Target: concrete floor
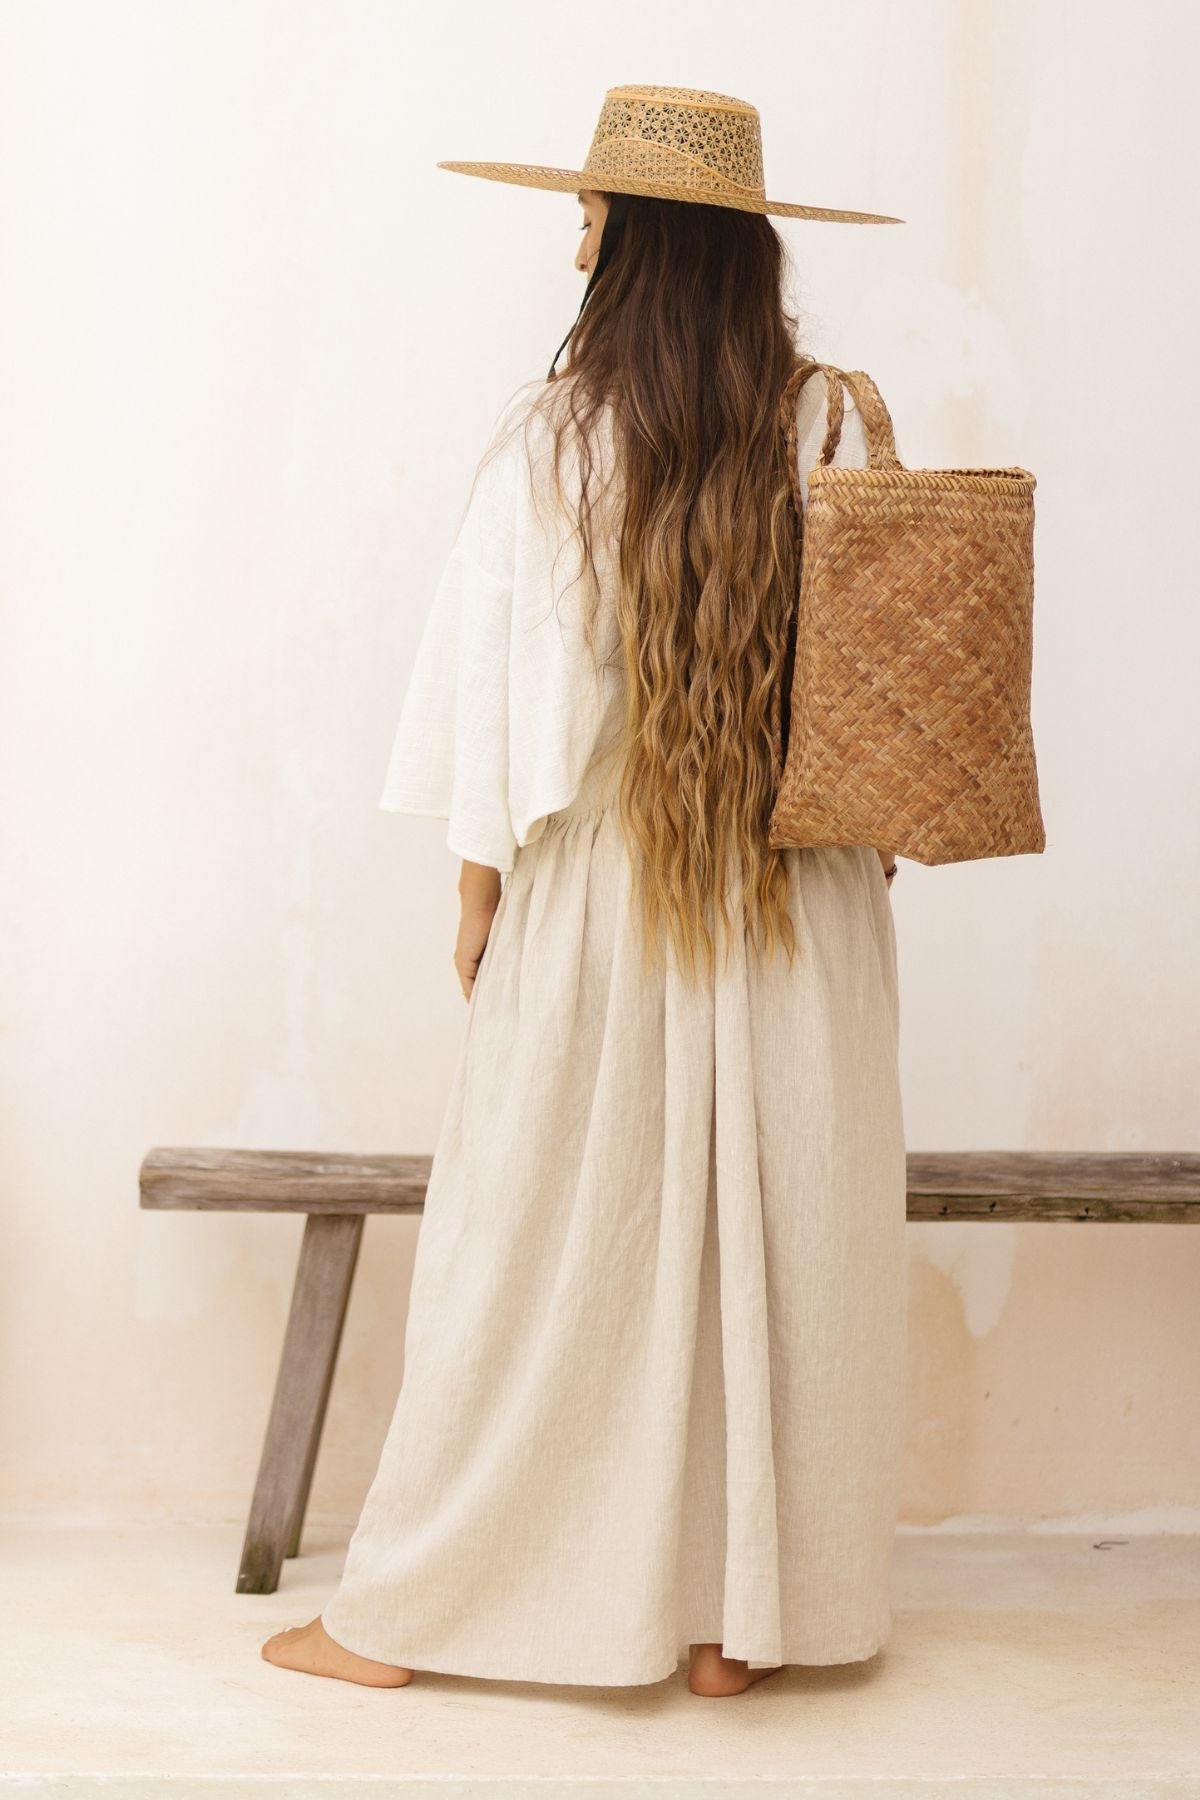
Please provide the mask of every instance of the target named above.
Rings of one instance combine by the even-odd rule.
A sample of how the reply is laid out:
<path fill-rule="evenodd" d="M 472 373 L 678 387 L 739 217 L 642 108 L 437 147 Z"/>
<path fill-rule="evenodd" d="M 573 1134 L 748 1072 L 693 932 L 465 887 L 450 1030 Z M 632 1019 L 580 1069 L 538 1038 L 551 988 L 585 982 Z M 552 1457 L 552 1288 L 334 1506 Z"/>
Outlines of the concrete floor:
<path fill-rule="evenodd" d="M 1156 1536 L 1105 1542 L 1104 1536 L 901 1533 L 896 1545 L 893 1637 L 871 1664 L 783 1671 L 740 1697 L 707 1701 L 689 1694 L 682 1674 L 651 1687 L 599 1690 L 418 1674 L 407 1689 L 376 1692 L 272 1668 L 258 1654 L 266 1634 L 317 1614 L 336 1581 L 349 1529 L 311 1525 L 275 1596 L 237 1596 L 233 1590 L 241 1538 L 240 1526 L 139 1526 L 114 1529 L 11 1524 L 1 1531 L 5 1594 L 0 1793 L 83 1794 L 103 1789 L 111 1800 L 165 1800 L 182 1795 L 336 1800 L 370 1791 L 375 1800 L 470 1800 L 489 1795 L 679 1800 L 785 1795 L 791 1800 L 937 1795 L 952 1784 L 955 1800 L 1009 1800 L 1010 1796 L 1176 1800 L 1200 1798 L 1200 1538 Z"/>

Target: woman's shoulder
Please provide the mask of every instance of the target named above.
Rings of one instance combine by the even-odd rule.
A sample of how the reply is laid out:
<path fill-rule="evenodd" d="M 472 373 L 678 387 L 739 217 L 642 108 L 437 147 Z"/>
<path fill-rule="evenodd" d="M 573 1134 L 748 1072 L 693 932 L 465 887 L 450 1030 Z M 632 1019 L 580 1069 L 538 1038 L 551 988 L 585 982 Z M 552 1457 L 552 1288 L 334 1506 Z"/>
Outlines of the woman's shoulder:
<path fill-rule="evenodd" d="M 525 382 L 506 396 L 495 414 L 481 460 L 481 467 L 489 470 L 488 487 L 506 493 L 510 502 L 519 504 L 520 494 L 535 491 L 543 484 L 554 455 L 556 423 L 561 410 L 558 396 L 551 391 L 556 384 L 538 380 Z"/>
<path fill-rule="evenodd" d="M 526 382 L 506 395 L 493 414 L 476 461 L 467 496 L 459 542 L 468 551 L 475 539 L 504 541 L 510 550 L 524 496 L 539 485 L 546 452 L 546 426 L 539 404 L 545 382 Z"/>
<path fill-rule="evenodd" d="M 615 463 L 612 407 L 607 403 L 579 408 L 587 419 L 575 417 L 570 377 L 565 374 L 552 379 L 527 381 L 511 393 L 501 407 L 489 438 L 488 455 L 499 459 L 512 482 L 535 502 L 535 516 L 544 517 L 548 501 L 554 514 L 576 506 L 580 498 L 586 462 L 588 488 L 594 505 L 611 491 Z M 582 431 L 586 430 L 588 454 L 585 459 Z"/>

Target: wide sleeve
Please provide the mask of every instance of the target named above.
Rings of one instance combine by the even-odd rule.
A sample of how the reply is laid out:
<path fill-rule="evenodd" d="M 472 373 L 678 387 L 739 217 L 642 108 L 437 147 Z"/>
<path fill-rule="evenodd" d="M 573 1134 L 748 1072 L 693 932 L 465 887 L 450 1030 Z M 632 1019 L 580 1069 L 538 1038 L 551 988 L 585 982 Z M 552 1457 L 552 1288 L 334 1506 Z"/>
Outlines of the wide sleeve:
<path fill-rule="evenodd" d="M 396 731 L 380 806 L 446 818 L 448 848 L 462 857 L 511 873 L 517 850 L 537 840 L 551 815 L 572 802 L 594 754 L 617 732 L 624 715 L 616 594 L 615 544 L 608 529 L 596 530 L 594 568 L 584 577 L 577 565 L 574 516 L 579 496 L 579 458 L 571 453 L 556 472 L 553 425 L 536 406 L 547 384 L 527 384 L 502 413 L 461 528 L 433 597 Z M 596 445 L 599 476 L 608 474 L 608 440 L 603 434 Z M 595 645 L 589 645 L 585 625 L 595 606 Z"/>
<path fill-rule="evenodd" d="M 459 529 L 430 603 L 391 748 L 380 808 L 447 819 L 447 845 L 457 856 L 508 872 L 513 867 L 516 839 L 509 804 L 509 721 L 508 670 L 511 638 L 516 492 L 521 432 L 505 436 L 511 417 L 502 416 L 494 430 Z"/>

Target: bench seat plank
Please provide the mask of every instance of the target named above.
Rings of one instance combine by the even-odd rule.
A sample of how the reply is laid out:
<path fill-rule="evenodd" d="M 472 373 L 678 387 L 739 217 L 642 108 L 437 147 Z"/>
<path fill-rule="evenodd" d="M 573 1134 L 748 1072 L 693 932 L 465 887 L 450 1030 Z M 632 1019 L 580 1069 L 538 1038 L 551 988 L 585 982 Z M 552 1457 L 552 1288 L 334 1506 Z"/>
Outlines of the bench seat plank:
<path fill-rule="evenodd" d="M 1200 1223 L 1200 1153 L 961 1151 L 908 1153 L 908 1217 L 910 1221 L 967 1220 Z M 421 1213 L 431 1166 L 431 1156 L 159 1147 L 146 1153 L 139 1176 L 142 1208 L 321 1213 Z"/>

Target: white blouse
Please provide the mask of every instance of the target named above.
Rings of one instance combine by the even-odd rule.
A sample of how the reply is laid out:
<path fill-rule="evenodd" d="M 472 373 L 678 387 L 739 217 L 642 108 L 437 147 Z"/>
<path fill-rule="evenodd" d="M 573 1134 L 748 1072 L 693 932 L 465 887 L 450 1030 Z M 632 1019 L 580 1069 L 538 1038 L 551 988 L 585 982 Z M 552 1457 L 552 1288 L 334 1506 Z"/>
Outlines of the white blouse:
<path fill-rule="evenodd" d="M 501 412 L 488 443 L 497 453 L 484 460 L 426 618 L 390 754 L 380 808 L 446 819 L 448 849 L 464 859 L 511 872 L 516 850 L 538 838 L 549 814 L 569 804 L 596 749 L 621 723 L 623 672 L 615 614 L 615 540 L 598 513 L 593 544 L 598 588 L 597 663 L 582 634 L 593 577 L 581 578 L 570 505 L 580 490 L 577 458 L 565 455 L 561 476 L 568 508 L 555 500 L 552 430 L 531 408 L 546 382 L 527 383 Z M 798 413 L 800 486 L 807 500 L 807 471 L 818 458 L 825 428 L 824 377 L 813 377 L 800 392 Z M 849 395 L 836 464 L 863 467 L 867 454 L 859 416 Z M 611 437 L 604 435 L 596 450 L 599 480 L 611 470 Z"/>

